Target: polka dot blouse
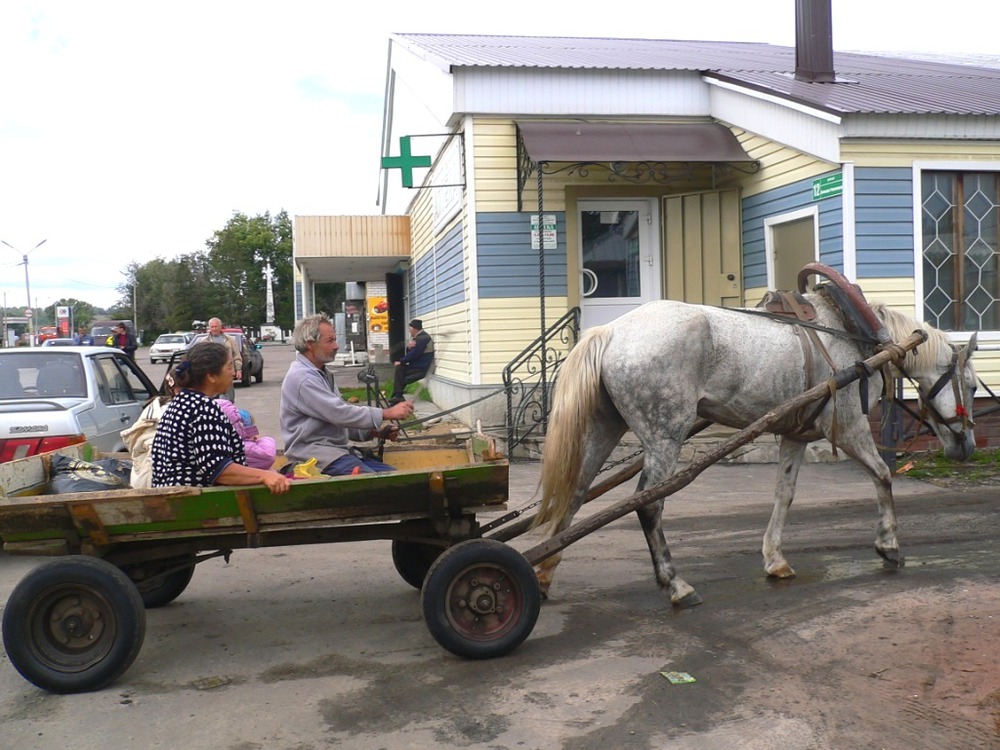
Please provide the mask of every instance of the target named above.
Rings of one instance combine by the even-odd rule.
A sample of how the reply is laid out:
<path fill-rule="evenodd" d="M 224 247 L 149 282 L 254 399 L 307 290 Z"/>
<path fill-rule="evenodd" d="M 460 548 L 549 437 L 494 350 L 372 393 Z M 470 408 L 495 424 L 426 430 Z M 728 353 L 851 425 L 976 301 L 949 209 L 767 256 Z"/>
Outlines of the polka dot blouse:
<path fill-rule="evenodd" d="M 221 472 L 232 462 L 246 464 L 242 441 L 221 409 L 209 398 L 200 392 L 184 389 L 168 403 L 156 430 L 151 452 L 152 464 L 152 486 L 212 486 Z"/>

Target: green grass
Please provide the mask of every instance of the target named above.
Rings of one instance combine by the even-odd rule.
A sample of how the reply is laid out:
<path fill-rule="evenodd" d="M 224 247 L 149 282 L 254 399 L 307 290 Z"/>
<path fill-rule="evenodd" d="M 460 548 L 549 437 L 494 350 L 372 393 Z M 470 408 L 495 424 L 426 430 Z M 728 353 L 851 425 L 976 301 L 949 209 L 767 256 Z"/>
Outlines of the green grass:
<path fill-rule="evenodd" d="M 904 473 L 907 476 L 919 479 L 942 478 L 952 478 L 959 477 L 966 480 L 978 480 L 997 475 L 1000 471 L 1000 449 L 986 449 L 976 451 L 968 461 L 962 462 L 953 461 L 945 457 L 943 451 L 939 451 L 914 456 L 911 460 L 913 466 Z"/>
<path fill-rule="evenodd" d="M 359 403 L 367 403 L 367 390 L 364 386 L 356 388 L 344 388 L 340 389 L 343 398 L 349 401 L 352 397 L 356 397 Z M 412 383 L 407 385 L 403 393 L 413 395 L 421 400 L 430 400 L 430 394 L 427 388 L 422 386 L 418 383 Z M 391 393 L 386 393 L 387 398 L 391 396 Z"/>

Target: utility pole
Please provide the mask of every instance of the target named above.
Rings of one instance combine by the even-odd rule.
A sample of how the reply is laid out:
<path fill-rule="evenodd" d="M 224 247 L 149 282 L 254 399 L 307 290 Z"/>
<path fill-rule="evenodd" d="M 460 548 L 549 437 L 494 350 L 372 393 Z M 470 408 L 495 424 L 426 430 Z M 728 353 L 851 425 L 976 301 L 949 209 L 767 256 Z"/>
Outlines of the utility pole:
<path fill-rule="evenodd" d="M 27 310 L 32 310 L 28 266 L 28 254 L 39 247 L 48 240 L 44 239 L 28 251 L 22 254 L 25 276 L 25 280 L 27 303 Z M 33 344 L 34 342 L 34 329 L 33 314 L 28 316 L 29 336 Z M 1 243 L 9 247 L 17 252 L 22 252 L 4 240 L 0 240 Z"/>

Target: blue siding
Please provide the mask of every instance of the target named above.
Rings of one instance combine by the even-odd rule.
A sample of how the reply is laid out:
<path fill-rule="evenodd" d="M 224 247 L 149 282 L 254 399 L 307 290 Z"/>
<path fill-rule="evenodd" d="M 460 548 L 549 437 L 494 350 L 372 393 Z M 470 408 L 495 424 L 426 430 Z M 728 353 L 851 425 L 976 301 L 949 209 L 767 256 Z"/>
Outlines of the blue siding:
<path fill-rule="evenodd" d="M 481 298 L 539 297 L 538 251 L 531 248 L 530 218 L 532 212 L 485 212 L 477 214 L 478 273 L 479 293 Z M 557 248 L 545 250 L 545 284 L 546 296 L 561 296 L 567 293 L 566 269 L 565 212 L 543 212 L 555 214 L 557 224 Z"/>
<path fill-rule="evenodd" d="M 409 270 L 407 282 L 409 290 L 409 310 L 408 317 L 421 317 L 445 307 L 463 302 L 466 298 L 464 282 L 463 262 L 463 226 L 459 223 L 435 243 L 431 252 L 426 253 L 413 264 Z"/>
<path fill-rule="evenodd" d="M 904 167 L 886 168 L 859 168 L 855 169 L 857 273 L 858 278 L 885 278 L 914 277 L 914 224 L 912 204 L 912 170 Z"/>
<path fill-rule="evenodd" d="M 767 285 L 764 223 L 765 219 L 815 205 L 819 208 L 819 229 L 820 261 L 838 270 L 843 270 L 843 201 L 841 195 L 814 202 L 812 195 L 812 177 L 746 198 L 742 202 L 743 273 L 745 287 L 759 287 Z"/>

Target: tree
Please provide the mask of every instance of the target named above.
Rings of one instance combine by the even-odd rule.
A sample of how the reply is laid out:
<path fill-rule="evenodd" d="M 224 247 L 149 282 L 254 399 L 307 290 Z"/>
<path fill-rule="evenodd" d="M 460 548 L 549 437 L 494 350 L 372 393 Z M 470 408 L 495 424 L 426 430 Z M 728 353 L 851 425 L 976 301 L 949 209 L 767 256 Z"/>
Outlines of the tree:
<path fill-rule="evenodd" d="M 234 213 L 224 228 L 215 232 L 205 243 L 207 250 L 182 255 L 173 260 L 155 259 L 144 264 L 132 263 L 122 272 L 125 278 L 116 288 L 121 297 L 112 310 L 114 317 L 131 320 L 135 304 L 137 328 L 146 332 L 146 339 L 166 331 L 189 330 L 194 320 L 205 320 L 217 316 L 228 324 L 257 328 L 266 322 L 266 283 L 262 272 L 267 263 L 272 267 L 276 325 L 286 329 L 294 326 L 292 251 L 292 221 L 285 210 L 273 217 L 268 213 L 251 217 L 239 212 Z"/>
<path fill-rule="evenodd" d="M 207 243 L 209 250 L 209 262 L 213 283 L 226 292 L 218 301 L 218 311 L 214 314 L 231 324 L 258 327 L 265 322 L 266 304 L 266 282 L 263 275 L 263 268 L 269 263 L 273 270 L 276 325 L 289 329 L 294 323 L 294 314 L 292 288 L 292 223 L 286 211 L 282 210 L 278 215 L 272 218 L 269 212 L 250 218 L 238 212 L 233 215 L 224 229 L 217 231 Z"/>

